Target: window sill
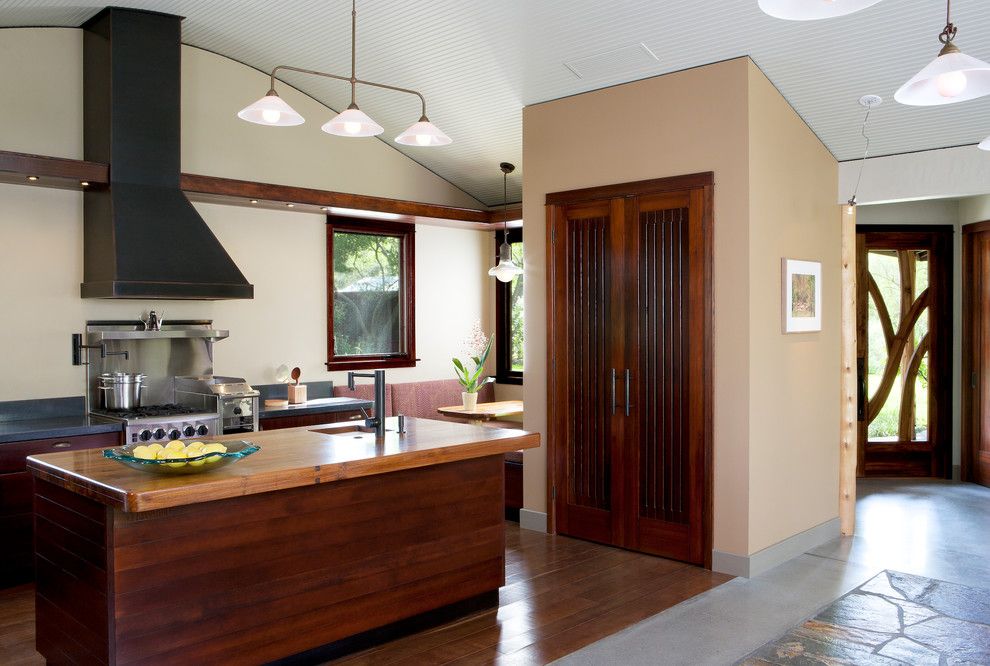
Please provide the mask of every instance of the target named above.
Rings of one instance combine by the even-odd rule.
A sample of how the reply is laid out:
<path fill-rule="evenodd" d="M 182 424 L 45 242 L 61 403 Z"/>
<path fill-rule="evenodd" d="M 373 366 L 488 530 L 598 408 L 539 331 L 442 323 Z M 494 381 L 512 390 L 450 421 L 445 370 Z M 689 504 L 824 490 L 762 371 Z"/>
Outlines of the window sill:
<path fill-rule="evenodd" d="M 362 370 L 381 369 L 402 368 L 415 367 L 418 359 L 404 358 L 385 358 L 380 357 L 364 359 L 346 358 L 325 362 L 328 371 Z"/>
<path fill-rule="evenodd" d="M 516 377 L 510 376 L 508 377 L 496 377 L 495 384 L 512 385 L 524 385 L 523 377 Z"/>

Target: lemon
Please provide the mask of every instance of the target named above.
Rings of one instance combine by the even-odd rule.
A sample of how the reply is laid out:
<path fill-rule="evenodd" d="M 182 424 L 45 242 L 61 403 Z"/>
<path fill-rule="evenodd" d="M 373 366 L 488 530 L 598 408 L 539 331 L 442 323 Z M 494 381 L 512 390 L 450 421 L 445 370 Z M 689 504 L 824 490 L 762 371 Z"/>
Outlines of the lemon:
<path fill-rule="evenodd" d="M 181 451 L 185 449 L 185 444 L 180 440 L 174 440 L 167 443 L 164 448 L 172 450 Z"/>
<path fill-rule="evenodd" d="M 149 460 L 154 460 L 156 456 L 155 452 L 150 451 L 148 446 L 140 445 L 135 447 L 132 451 L 132 457 L 140 459 Z"/>
<path fill-rule="evenodd" d="M 174 460 L 178 461 L 186 457 L 185 452 L 167 448 L 158 452 L 157 457 L 158 460 Z M 169 467 L 179 468 L 186 465 L 187 463 L 183 461 L 179 462 L 167 463 Z"/>
<path fill-rule="evenodd" d="M 153 454 L 151 459 L 155 459 L 157 457 L 157 453 L 161 451 L 164 447 L 161 444 L 156 443 L 146 446 L 149 453 Z"/>
<path fill-rule="evenodd" d="M 227 450 L 226 446 L 220 443 L 211 443 L 204 446 L 202 450 L 202 454 L 215 453 L 225 453 Z M 221 456 L 211 456 L 205 460 L 211 463 L 221 460 Z"/>

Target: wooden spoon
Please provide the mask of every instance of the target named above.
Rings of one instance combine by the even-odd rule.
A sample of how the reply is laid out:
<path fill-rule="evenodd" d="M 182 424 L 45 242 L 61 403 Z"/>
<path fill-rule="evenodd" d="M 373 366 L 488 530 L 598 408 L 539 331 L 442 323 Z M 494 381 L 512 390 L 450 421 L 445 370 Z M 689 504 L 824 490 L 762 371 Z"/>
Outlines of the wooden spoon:
<path fill-rule="evenodd" d="M 299 367 L 294 367 L 291 372 L 291 378 L 295 381 L 295 385 L 299 385 L 299 379 L 301 375 L 301 371 Z"/>

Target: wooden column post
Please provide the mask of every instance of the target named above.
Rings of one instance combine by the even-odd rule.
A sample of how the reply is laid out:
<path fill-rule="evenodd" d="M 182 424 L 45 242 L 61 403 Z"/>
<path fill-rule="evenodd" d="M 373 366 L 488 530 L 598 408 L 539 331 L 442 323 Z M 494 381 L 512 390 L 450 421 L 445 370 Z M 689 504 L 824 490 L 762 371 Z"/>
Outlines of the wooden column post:
<path fill-rule="evenodd" d="M 857 425 L 857 344 L 856 321 L 857 317 L 856 300 L 857 293 L 856 240 L 856 212 L 854 208 L 850 213 L 844 205 L 840 207 L 842 280 L 841 293 L 841 397 L 839 499 L 840 531 L 843 536 L 853 536 L 855 528 L 856 482 L 858 434 Z"/>

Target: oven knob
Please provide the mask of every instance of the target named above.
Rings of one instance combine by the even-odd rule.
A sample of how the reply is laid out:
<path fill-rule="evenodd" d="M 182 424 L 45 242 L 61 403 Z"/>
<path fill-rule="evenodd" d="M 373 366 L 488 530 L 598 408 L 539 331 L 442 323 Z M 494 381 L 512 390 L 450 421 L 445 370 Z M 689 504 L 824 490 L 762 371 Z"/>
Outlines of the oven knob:
<path fill-rule="evenodd" d="M 155 439 L 163 439 L 166 435 L 166 431 L 162 428 L 157 428 L 154 432 L 153 434 Z"/>
<path fill-rule="evenodd" d="M 181 432 L 176 428 L 174 428 L 169 431 L 168 436 L 170 440 L 176 440 L 180 438 Z"/>
<path fill-rule="evenodd" d="M 199 436 L 204 436 L 208 434 L 209 430 L 209 428 L 205 425 L 200 425 L 196 430 L 196 434 Z"/>
<path fill-rule="evenodd" d="M 152 434 L 150 430 L 145 429 L 140 432 L 139 437 L 140 440 L 145 442 L 151 440 Z"/>
<path fill-rule="evenodd" d="M 238 406 L 233 409 L 233 413 L 236 415 L 241 415 L 242 413 L 242 408 Z"/>
<path fill-rule="evenodd" d="M 194 436 L 196 432 L 195 427 L 191 425 L 186 425 L 183 430 L 184 437 L 190 437 Z"/>

